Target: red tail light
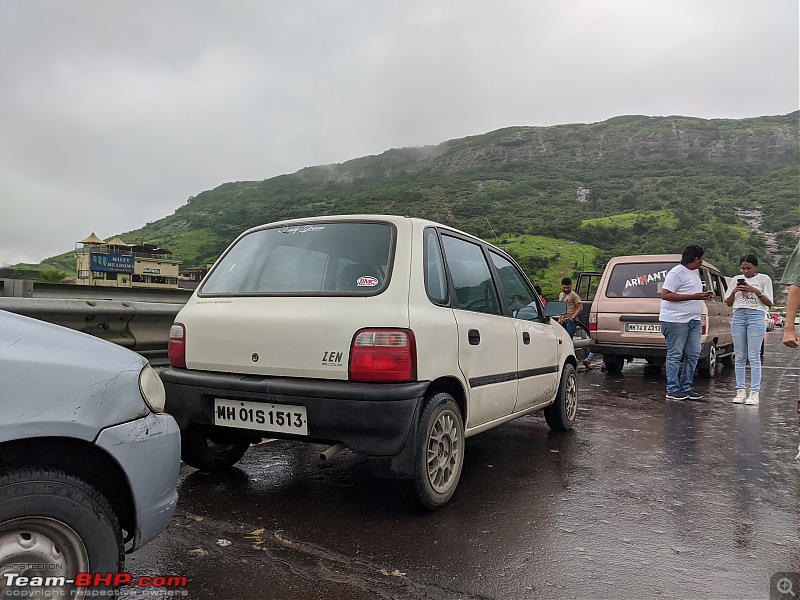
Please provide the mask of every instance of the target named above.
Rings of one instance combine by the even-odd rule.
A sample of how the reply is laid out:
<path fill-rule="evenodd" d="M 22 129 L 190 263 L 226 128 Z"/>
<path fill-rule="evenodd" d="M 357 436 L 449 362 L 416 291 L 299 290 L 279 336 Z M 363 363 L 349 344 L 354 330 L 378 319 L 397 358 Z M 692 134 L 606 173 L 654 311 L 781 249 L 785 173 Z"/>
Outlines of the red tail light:
<path fill-rule="evenodd" d="M 597 314 L 595 313 L 590 313 L 588 320 L 589 330 L 592 331 L 597 331 Z"/>
<path fill-rule="evenodd" d="M 186 337 L 184 325 L 176 322 L 171 326 L 168 347 L 168 355 L 171 367 L 186 368 L 185 351 L 185 345 Z"/>
<path fill-rule="evenodd" d="M 395 382 L 416 381 L 416 352 L 415 339 L 412 331 L 401 329 L 368 329 L 359 331 L 354 337 L 351 348 L 350 355 L 349 378 L 353 381 Z"/>

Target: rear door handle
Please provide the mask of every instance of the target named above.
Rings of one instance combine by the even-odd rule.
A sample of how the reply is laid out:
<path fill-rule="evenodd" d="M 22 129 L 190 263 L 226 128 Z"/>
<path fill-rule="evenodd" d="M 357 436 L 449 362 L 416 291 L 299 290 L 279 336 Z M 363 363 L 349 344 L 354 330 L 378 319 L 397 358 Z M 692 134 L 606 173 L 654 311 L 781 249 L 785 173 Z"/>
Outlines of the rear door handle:
<path fill-rule="evenodd" d="M 476 329 L 470 329 L 468 332 L 468 340 L 470 345 L 476 345 L 480 344 L 480 332 Z"/>
<path fill-rule="evenodd" d="M 523 343 L 527 345 L 530 344 L 530 336 L 528 332 L 523 332 L 522 337 Z"/>

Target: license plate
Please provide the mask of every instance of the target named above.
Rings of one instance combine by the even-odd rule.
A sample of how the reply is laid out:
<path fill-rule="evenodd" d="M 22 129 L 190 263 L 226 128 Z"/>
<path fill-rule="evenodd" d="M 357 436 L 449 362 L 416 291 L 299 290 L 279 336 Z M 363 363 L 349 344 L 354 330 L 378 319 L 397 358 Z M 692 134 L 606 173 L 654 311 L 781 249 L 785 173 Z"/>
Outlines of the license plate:
<path fill-rule="evenodd" d="M 305 406 L 275 404 L 215 398 L 214 415 L 214 425 L 242 428 L 263 431 L 288 433 L 300 435 L 308 435 L 307 416 Z"/>
<path fill-rule="evenodd" d="M 661 328 L 660 323 L 625 323 L 625 332 L 636 332 L 657 333 L 661 333 Z"/>

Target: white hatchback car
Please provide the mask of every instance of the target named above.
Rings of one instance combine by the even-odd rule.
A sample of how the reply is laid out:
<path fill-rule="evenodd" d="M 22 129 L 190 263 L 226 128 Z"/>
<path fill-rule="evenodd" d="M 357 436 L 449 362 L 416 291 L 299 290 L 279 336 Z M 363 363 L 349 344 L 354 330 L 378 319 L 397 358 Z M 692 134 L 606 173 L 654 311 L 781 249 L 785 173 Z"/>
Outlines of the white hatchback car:
<path fill-rule="evenodd" d="M 576 360 L 571 339 L 551 317 L 565 312 L 564 302 L 542 303 L 520 268 L 501 250 L 463 232 L 425 220 L 393 216 L 356 215 L 320 217 L 269 224 L 246 231 L 225 252 L 181 312 L 171 330 L 170 351 L 171 367 L 160 374 L 167 390 L 167 409 L 182 429 L 182 458 L 189 464 L 206 472 L 226 468 L 238 461 L 251 443 L 267 437 L 329 444 L 369 456 L 374 474 L 404 480 L 411 500 L 429 510 L 444 505 L 454 493 L 462 468 L 465 438 L 542 408 L 551 429 L 570 429 L 577 412 Z"/>

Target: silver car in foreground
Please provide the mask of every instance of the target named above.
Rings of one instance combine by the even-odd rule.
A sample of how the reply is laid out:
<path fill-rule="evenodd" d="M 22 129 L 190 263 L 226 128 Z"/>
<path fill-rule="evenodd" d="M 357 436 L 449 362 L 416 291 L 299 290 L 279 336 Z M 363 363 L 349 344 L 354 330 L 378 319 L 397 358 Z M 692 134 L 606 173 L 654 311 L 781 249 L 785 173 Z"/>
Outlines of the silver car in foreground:
<path fill-rule="evenodd" d="M 109 573 L 124 569 L 124 555 L 151 540 L 168 525 L 176 504 L 180 446 L 179 430 L 173 418 L 163 412 L 165 391 L 157 374 L 142 356 L 95 337 L 0 310 L 0 597 L 23 595 L 38 597 L 66 590 L 80 598 L 86 590 L 61 585 L 58 578 L 70 579 L 77 572 Z M 33 582 L 26 592 L 19 589 L 19 581 Z M 50 578 L 44 590 L 35 577 Z"/>

